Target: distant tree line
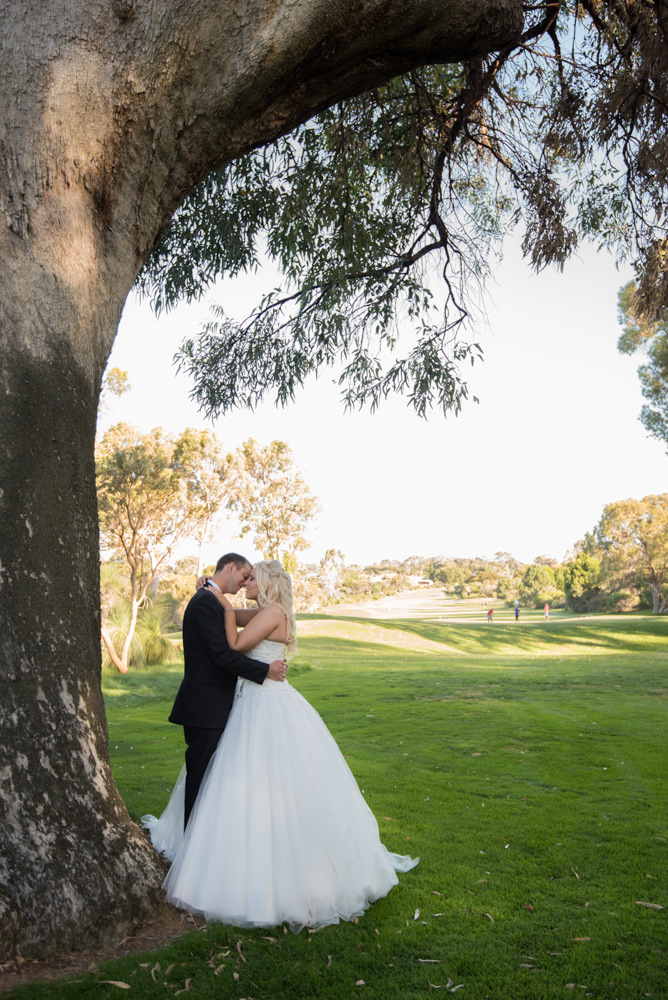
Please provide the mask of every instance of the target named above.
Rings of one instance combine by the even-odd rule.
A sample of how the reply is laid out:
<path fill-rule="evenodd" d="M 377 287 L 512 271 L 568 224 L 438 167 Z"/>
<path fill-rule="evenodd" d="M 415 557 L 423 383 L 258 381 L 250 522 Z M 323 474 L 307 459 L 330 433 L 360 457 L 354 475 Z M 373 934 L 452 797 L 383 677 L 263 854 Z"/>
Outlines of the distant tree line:
<path fill-rule="evenodd" d="M 649 610 L 662 614 L 668 610 L 668 493 L 615 502 L 606 506 L 598 522 L 562 563 L 545 556 L 539 556 L 530 564 L 522 564 L 507 553 L 498 552 L 493 559 L 448 558 L 438 557 L 427 560 L 410 559 L 411 566 L 420 565 L 423 574 L 442 586 L 447 593 L 463 597 L 494 597 L 511 602 L 518 600 L 521 605 L 540 607 L 545 603 L 566 607 L 576 612 L 626 612 L 636 610 Z"/>
<path fill-rule="evenodd" d="M 527 564 L 500 550 L 492 557 L 412 556 L 404 561 L 385 559 L 373 565 L 347 565 L 340 549 L 328 549 L 318 563 L 301 564 L 297 556 L 309 546 L 305 531 L 320 507 L 297 468 L 289 445 L 278 440 L 262 446 L 251 438 L 229 453 L 211 432 L 189 429 L 174 437 L 157 428 L 147 434 L 118 423 L 99 439 L 96 452 L 102 562 L 102 639 L 106 661 L 125 673 L 131 663 L 162 662 L 175 655 L 183 610 L 194 589 L 195 579 L 204 571 L 203 548 L 220 528 L 220 516 L 228 511 L 238 516 L 241 536 L 251 535 L 254 548 L 266 558 L 279 558 L 293 575 L 297 611 L 314 612 L 329 605 L 379 599 L 419 585 L 430 584 L 457 598 L 497 599 L 527 607 L 566 607 L 578 613 L 651 609 L 658 614 L 668 611 L 668 592 L 663 592 L 668 566 L 668 494 L 607 504 L 598 523 L 562 562 L 544 555 Z M 195 549 L 189 557 L 178 555 L 188 543 Z"/>

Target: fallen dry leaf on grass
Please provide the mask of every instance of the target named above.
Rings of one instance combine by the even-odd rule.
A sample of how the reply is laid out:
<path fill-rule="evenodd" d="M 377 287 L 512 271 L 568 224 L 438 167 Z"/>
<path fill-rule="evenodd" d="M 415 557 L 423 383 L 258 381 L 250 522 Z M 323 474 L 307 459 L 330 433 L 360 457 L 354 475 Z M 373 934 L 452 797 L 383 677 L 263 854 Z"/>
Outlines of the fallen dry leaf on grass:
<path fill-rule="evenodd" d="M 98 981 L 99 984 L 107 984 L 116 986 L 122 989 L 131 989 L 130 985 L 124 982 L 120 981 L 106 980 L 108 981 Z"/>
<path fill-rule="evenodd" d="M 659 910 L 663 910 L 664 908 L 662 905 L 654 903 L 641 901 L 635 901 L 637 905 L 645 906 L 646 907 Z"/>

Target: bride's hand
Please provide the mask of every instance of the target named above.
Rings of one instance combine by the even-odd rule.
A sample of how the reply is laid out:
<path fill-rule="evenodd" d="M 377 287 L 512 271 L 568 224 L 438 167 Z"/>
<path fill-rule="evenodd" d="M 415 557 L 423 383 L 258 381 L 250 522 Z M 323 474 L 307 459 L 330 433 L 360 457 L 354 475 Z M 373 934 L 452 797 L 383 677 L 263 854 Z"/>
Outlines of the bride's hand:
<path fill-rule="evenodd" d="M 234 611 L 234 608 L 230 602 L 224 594 L 219 590 L 215 588 L 211 587 L 207 588 L 217 599 L 225 611 Z"/>
<path fill-rule="evenodd" d="M 224 609 L 234 611 L 235 609 L 218 588 L 212 587 L 206 587 L 218 600 Z M 204 588 L 211 578 L 207 576 L 202 576 L 197 579 L 197 585 L 196 583 L 197 590 Z"/>

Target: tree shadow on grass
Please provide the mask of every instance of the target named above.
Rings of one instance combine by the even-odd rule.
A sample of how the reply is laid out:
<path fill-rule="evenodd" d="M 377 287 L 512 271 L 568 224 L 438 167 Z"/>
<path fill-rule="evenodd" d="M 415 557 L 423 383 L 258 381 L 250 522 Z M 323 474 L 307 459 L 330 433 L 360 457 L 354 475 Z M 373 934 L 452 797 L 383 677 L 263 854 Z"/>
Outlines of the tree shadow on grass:
<path fill-rule="evenodd" d="M 358 625 L 387 630 L 391 633 L 408 633 L 427 641 L 449 647 L 450 651 L 467 654 L 486 653 L 493 655 L 506 655 L 514 653 L 537 654 L 557 651 L 572 654 L 586 648 L 608 651 L 660 652 L 668 636 L 668 618 L 656 616 L 565 621 L 554 623 L 534 622 L 528 625 L 511 623 L 507 624 L 442 623 L 425 620 L 391 619 L 375 619 L 373 623 L 361 618 L 339 618 L 329 615 L 325 620 Z"/>

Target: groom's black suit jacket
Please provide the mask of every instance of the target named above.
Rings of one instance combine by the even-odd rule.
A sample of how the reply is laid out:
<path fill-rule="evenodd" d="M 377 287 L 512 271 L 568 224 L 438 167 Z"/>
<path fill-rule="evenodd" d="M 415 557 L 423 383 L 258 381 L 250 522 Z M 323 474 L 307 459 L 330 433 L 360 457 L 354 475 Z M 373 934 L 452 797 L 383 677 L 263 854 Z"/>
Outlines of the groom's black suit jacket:
<path fill-rule="evenodd" d="M 169 721 L 184 726 L 224 730 L 233 702 L 237 677 L 240 676 L 261 684 L 267 676 L 269 665 L 241 654 L 230 648 L 226 638 L 223 609 L 215 595 L 206 588 L 201 588 L 191 599 L 184 613 L 183 625 L 184 677 L 176 697 Z"/>

